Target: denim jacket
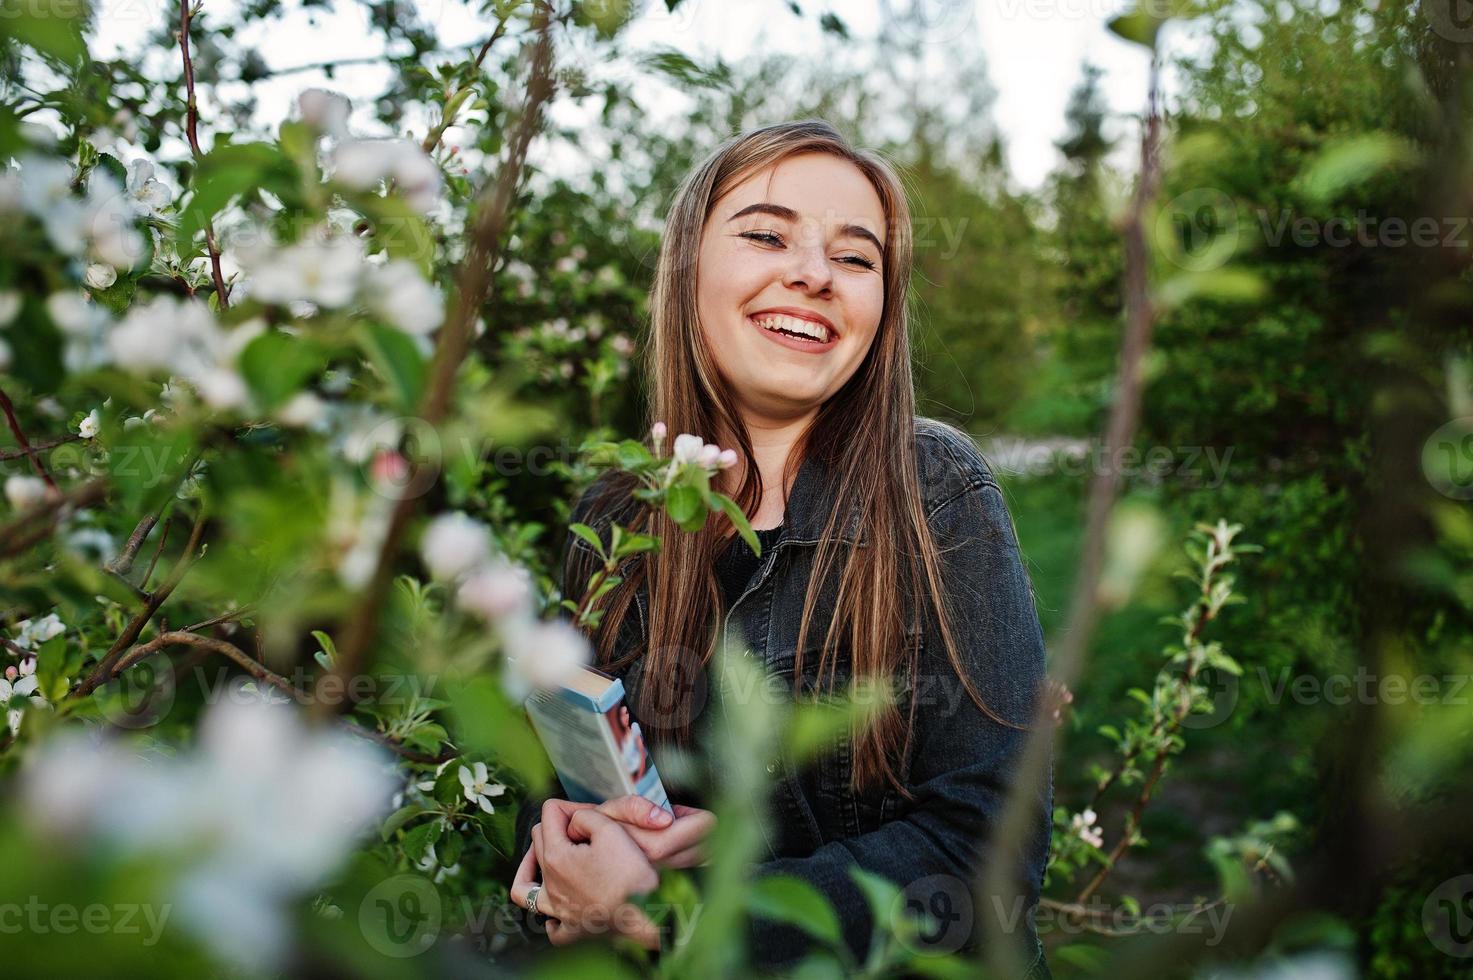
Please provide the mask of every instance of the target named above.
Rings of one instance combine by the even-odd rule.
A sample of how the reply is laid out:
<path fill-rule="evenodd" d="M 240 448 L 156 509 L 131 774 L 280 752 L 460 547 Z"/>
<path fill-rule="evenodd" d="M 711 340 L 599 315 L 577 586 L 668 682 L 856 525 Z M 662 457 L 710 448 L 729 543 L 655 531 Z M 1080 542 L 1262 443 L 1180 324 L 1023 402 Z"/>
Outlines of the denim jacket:
<path fill-rule="evenodd" d="M 1044 646 L 1030 583 L 1000 487 L 972 439 L 949 425 L 917 417 L 915 447 L 924 511 L 939 550 L 954 640 L 971 679 L 992 713 L 1018 727 L 1001 724 L 979 709 L 961 685 L 930 617 L 910 640 L 920 645 L 915 674 L 895 678 L 902 711 L 914 704 L 914 727 L 898 775 L 913 796 L 908 801 L 891 787 L 855 793 L 849 786 L 853 747 L 843 738 L 815 763 L 800 768 L 781 758 L 767 767 L 775 782 L 764 829 L 765 852 L 752 875 L 787 874 L 806 880 L 829 899 L 837 911 L 845 942 L 859 963 L 866 958 L 873 927 L 867 900 L 848 873 L 854 865 L 894 882 L 910 909 L 929 912 L 938 928 L 918 941 L 921 952 L 970 951 L 978 945 L 972 889 L 982 862 L 990 861 L 989 841 L 1027 737 L 1044 676 Z M 819 463 L 805 460 L 789 493 L 781 535 L 721 623 L 725 641 L 744 644 L 769 670 L 791 681 L 798 628 L 816 546 L 833 503 Z M 1050 845 L 1052 774 L 1033 801 L 1031 832 L 1015 856 L 1016 882 L 1024 901 L 1020 908 L 975 910 L 1000 919 L 1018 944 L 1031 978 L 1049 976 L 1032 920 Z M 750 957 L 758 969 L 792 966 L 810 946 L 805 933 L 769 920 L 752 919 Z M 813 681 L 828 618 L 816 607 L 803 657 L 806 680 Z M 638 592 L 617 646 L 642 640 L 648 621 L 647 596 Z M 525 852 L 541 803 L 532 799 L 518 816 L 516 857 Z M 873 547 L 857 529 L 857 513 L 840 533 L 850 547 Z M 642 660 L 620 673 L 633 704 Z M 609 522 L 582 514 L 587 495 L 573 514 L 600 529 Z M 567 568 L 586 543 L 572 535 Z M 848 659 L 841 648 L 838 682 L 848 681 Z"/>

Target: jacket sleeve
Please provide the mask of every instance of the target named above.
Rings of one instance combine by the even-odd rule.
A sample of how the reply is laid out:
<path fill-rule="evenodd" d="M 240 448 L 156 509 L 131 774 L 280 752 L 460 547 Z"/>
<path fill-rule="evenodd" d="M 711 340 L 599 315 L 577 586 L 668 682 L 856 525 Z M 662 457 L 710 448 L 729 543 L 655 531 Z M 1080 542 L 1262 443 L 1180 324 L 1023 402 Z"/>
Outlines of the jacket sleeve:
<path fill-rule="evenodd" d="M 839 916 L 844 940 L 859 963 L 867 956 L 873 925 L 867 902 L 848 872 L 853 865 L 884 877 L 902 889 L 907 905 L 931 910 L 943 928 L 929 947 L 937 952 L 975 946 L 972 887 L 982 863 L 998 859 L 1014 860 L 1024 906 L 1016 910 L 1002 910 L 1005 924 L 1014 924 L 1027 962 L 1035 956 L 1031 911 L 1039 896 L 1051 829 L 1052 772 L 1033 801 L 1032 829 L 1019 852 L 1008 857 L 991 854 L 989 842 L 1020 760 L 1044 676 L 1044 642 L 1013 526 L 999 487 L 987 475 L 973 474 L 931 510 L 930 525 L 938 549 L 956 652 L 984 702 L 1005 724 L 979 709 L 962 686 L 929 615 L 914 679 L 915 727 L 906 784 L 914 799 L 902 802 L 898 816 L 871 833 L 826 843 L 809 856 L 773 859 L 756 866 L 756 876 L 783 874 L 806 880 L 830 900 Z M 753 961 L 762 970 L 798 960 L 812 941 L 796 928 L 753 917 L 750 924 Z"/>

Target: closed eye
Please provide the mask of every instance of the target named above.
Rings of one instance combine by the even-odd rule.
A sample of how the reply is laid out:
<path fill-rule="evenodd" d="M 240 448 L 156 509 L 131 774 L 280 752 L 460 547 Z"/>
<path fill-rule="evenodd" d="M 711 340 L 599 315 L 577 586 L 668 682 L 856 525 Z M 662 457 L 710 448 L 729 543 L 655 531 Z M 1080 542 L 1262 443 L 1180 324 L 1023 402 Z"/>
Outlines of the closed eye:
<path fill-rule="evenodd" d="M 771 246 L 780 247 L 784 244 L 782 238 L 775 233 L 766 231 L 741 232 L 738 236 L 751 240 L 758 241 Z M 836 261 L 842 262 L 853 266 L 871 270 L 876 269 L 876 264 L 862 255 L 848 255 L 839 257 Z"/>

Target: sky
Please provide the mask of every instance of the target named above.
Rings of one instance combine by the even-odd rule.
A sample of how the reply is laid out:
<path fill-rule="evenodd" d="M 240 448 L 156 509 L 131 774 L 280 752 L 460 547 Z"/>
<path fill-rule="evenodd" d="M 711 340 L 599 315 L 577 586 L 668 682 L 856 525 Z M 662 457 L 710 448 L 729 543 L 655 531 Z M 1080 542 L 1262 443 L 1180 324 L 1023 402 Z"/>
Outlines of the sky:
<path fill-rule="evenodd" d="M 895 22 L 886 13 L 916 2 L 925 14 L 925 43 L 970 39 L 984 52 L 996 94 L 992 121 L 1004 139 L 1007 162 L 1016 186 L 1028 189 L 1038 188 L 1060 159 L 1054 144 L 1064 134 L 1064 109 L 1086 60 L 1103 67 L 1103 95 L 1110 109 L 1123 115 L 1137 113 L 1143 105 L 1148 65 L 1146 51 L 1112 36 L 1105 26 L 1110 17 L 1131 5 L 1132 0 L 800 0 L 803 17 L 794 15 L 783 0 L 686 0 L 671 14 L 662 0 L 634 0 L 643 10 L 624 36 L 626 48 L 672 46 L 697 58 L 716 54 L 732 62 L 757 52 L 791 52 L 797 57 L 816 49 L 820 39 L 819 15 L 829 11 L 841 17 L 854 35 L 869 36 Z M 333 11 L 246 27 L 240 39 L 258 45 L 273 69 L 380 53 L 362 6 L 340 0 Z M 388 76 L 385 68 L 369 65 L 340 69 L 330 82 L 319 72 L 296 73 L 257 84 L 255 92 L 264 118 L 284 118 L 301 89 L 322 84 L 353 96 L 379 90 Z M 156 0 L 100 0 L 95 53 L 106 56 L 131 50 L 176 7 Z M 466 0 L 417 0 L 422 19 L 435 23 L 446 46 L 470 45 L 486 36 L 488 23 Z M 208 10 L 225 16 L 239 5 L 239 0 L 205 0 Z M 1133 164 L 1129 139 L 1120 141 L 1117 163 L 1127 169 Z M 672 99 L 667 111 L 679 112 L 679 100 Z"/>

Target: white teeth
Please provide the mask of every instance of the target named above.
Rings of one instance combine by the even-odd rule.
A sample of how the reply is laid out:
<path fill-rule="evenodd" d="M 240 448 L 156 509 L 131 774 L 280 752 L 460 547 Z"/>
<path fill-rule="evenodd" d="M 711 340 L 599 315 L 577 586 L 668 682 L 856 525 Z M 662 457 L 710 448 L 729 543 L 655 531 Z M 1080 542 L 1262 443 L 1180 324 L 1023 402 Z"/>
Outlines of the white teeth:
<path fill-rule="evenodd" d="M 784 315 L 765 315 L 754 319 L 757 324 L 765 329 L 799 334 L 824 343 L 829 339 L 828 332 L 824 326 L 813 321 Z"/>

